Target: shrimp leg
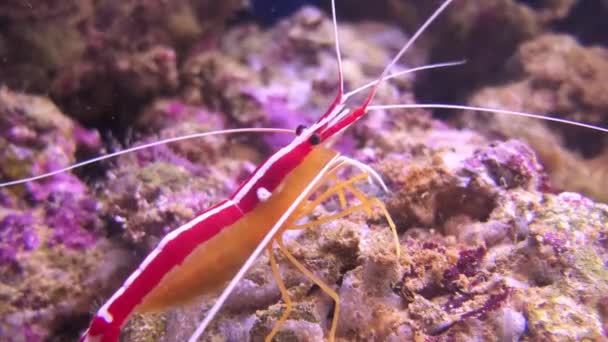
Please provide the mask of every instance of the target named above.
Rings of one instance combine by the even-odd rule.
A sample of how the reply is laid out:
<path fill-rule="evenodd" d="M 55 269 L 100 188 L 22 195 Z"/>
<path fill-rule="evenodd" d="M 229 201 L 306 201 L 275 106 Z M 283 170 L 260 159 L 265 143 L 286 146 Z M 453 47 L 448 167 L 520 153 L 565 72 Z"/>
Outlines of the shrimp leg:
<path fill-rule="evenodd" d="M 300 218 L 307 215 L 313 209 L 336 192 L 339 197 L 341 208 L 345 210 L 346 204 L 346 200 L 344 194 L 344 189 L 348 190 L 352 193 L 363 203 L 366 197 L 362 193 L 351 186 L 351 185 L 360 180 L 367 178 L 371 181 L 375 180 L 380 187 L 385 191 L 389 191 L 379 175 L 373 168 L 365 164 L 350 158 L 341 155 L 336 162 L 336 164 L 328 173 L 321 182 L 321 185 L 325 181 L 330 179 L 334 181 L 334 185 L 328 189 L 322 194 L 317 197 L 315 201 L 304 205 L 297 210 L 295 217 Z M 338 181 L 336 174 L 341 170 L 348 166 L 353 167 L 363 173 L 353 177 L 345 181 Z M 371 215 L 371 211 L 367 211 L 368 215 Z"/>
<path fill-rule="evenodd" d="M 390 226 L 395 240 L 397 257 L 400 253 L 400 247 L 395 225 L 384 204 L 380 199 L 374 197 L 368 198 L 361 192 L 352 186 L 356 182 L 370 177 L 367 173 L 361 173 L 345 181 L 337 182 L 311 202 L 305 205 L 299 212 L 298 218 L 306 216 L 315 208 L 329 197 L 337 194 L 341 200 L 342 210 L 338 213 L 299 225 L 288 228 L 285 230 L 297 230 L 308 229 L 349 215 L 360 210 L 364 210 L 370 215 L 372 207 L 378 207 L 382 211 Z M 296 268 L 317 285 L 335 301 L 335 308 L 328 340 L 334 341 L 339 314 L 340 302 L 338 294 L 327 284 L 317 277 L 295 258 L 285 247 L 283 241 L 283 230 L 275 240 L 280 251 Z M 272 246 L 268 246 L 268 250 L 271 267 L 286 306 L 286 308 L 279 320 L 275 325 L 270 334 L 266 337 L 265 341 L 270 342 L 285 323 L 294 305 L 288 295 L 287 290 L 280 276 L 277 264 L 272 250 Z M 353 193 L 361 203 L 350 207 L 345 207 L 346 203 L 344 191 L 345 189 Z M 335 172 L 331 172 L 327 177 L 335 180 Z"/>
<path fill-rule="evenodd" d="M 356 182 L 364 179 L 369 176 L 366 174 L 359 174 L 345 181 L 343 181 L 332 186 L 324 192 L 316 197 L 313 201 L 306 203 L 298 212 L 295 219 L 299 219 L 310 214 L 316 207 L 322 203 L 335 194 L 339 196 L 345 197 L 343 190 L 351 185 Z M 346 201 L 344 198 L 344 206 L 341 198 L 341 206 L 343 210 L 346 208 Z"/>
<path fill-rule="evenodd" d="M 269 334 L 265 337 L 265 342 L 270 342 L 282 327 L 288 318 L 293 308 L 293 304 L 290 298 L 285 285 L 280 275 L 279 269 L 274 254 L 272 244 L 267 247 L 267 251 L 272 271 L 280 291 L 283 300 L 285 304 L 285 310 Z M 296 217 L 302 217 L 309 214 L 317 205 L 325 200 L 329 197 L 337 193 L 340 198 L 342 210 L 347 206 L 344 190 L 346 188 L 350 189 L 350 184 L 368 177 L 366 174 L 360 174 L 351 178 L 350 180 L 340 182 L 335 175 L 335 168 L 329 176 L 335 183 L 331 188 L 327 190 L 314 201 L 312 206 L 307 205 L 300 211 L 303 215 L 296 215 Z M 305 228 L 296 228 L 300 230 Z"/>
<path fill-rule="evenodd" d="M 370 176 L 364 172 L 332 186 L 310 203 L 306 204 L 302 210 L 298 212 L 300 215 L 297 219 L 301 218 L 309 214 L 315 208 L 328 198 L 337 193 L 340 197 L 340 192 L 347 188 L 361 203 L 352 207 L 344 208 L 339 212 L 325 217 L 288 228 L 286 230 L 296 230 L 305 229 L 320 225 L 349 215 L 359 210 L 365 210 L 368 215 L 371 216 L 373 207 L 379 208 L 386 219 L 391 229 L 394 238 L 396 255 L 400 257 L 400 248 L 398 235 L 396 230 L 396 226 L 384 204 L 378 197 L 368 197 L 364 194 L 352 186 L 356 182 Z"/>
<path fill-rule="evenodd" d="M 340 187 L 342 188 L 337 189 L 337 193 L 339 200 L 341 209 L 345 209 L 347 205 L 346 197 L 345 194 L 344 190 L 346 189 L 348 190 L 347 186 Z M 334 183 L 334 185 L 338 185 L 340 182 L 336 175 L 334 175 L 330 177 L 331 179 Z"/>
<path fill-rule="evenodd" d="M 369 177 L 367 174 L 359 174 L 345 181 L 339 181 L 335 175 L 337 171 L 346 165 L 339 165 L 326 176 L 334 181 L 333 185 L 313 201 L 303 206 L 295 216 L 300 218 L 310 214 L 313 209 L 328 198 L 335 194 L 339 195 L 341 207 L 345 211 L 347 204 L 344 189 L 358 191 L 350 186 L 354 183 Z M 267 248 L 269 260 L 273 274 L 279 288 L 283 300 L 285 304 L 285 310 L 269 334 L 265 337 L 265 342 L 270 342 L 282 327 L 288 318 L 293 308 L 293 304 L 289 296 L 285 285 L 281 277 L 271 243 Z M 341 216 L 347 216 L 351 211 L 341 212 Z M 306 229 L 297 226 L 295 229 Z M 359 197 L 359 192 L 355 196 Z M 359 210 L 358 206 L 355 210 Z"/>
<path fill-rule="evenodd" d="M 293 304 L 290 298 L 285 285 L 280 275 L 279 269 L 275 258 L 272 243 L 268 246 L 267 250 L 271 267 L 273 274 L 278 286 L 281 293 L 282 298 L 285 304 L 285 310 L 282 315 L 269 334 L 265 337 L 265 342 L 271 342 L 273 338 L 284 324 L 288 318 L 293 308 Z"/>
<path fill-rule="evenodd" d="M 333 299 L 336 304 L 334 309 L 334 313 L 328 339 L 329 342 L 333 342 L 335 339 L 335 334 L 339 315 L 340 299 L 337 293 L 328 285 L 312 273 L 291 254 L 284 245 L 282 233 L 275 240 L 280 251 L 297 269 L 307 277 Z M 272 331 L 281 329 L 278 323 Z"/>

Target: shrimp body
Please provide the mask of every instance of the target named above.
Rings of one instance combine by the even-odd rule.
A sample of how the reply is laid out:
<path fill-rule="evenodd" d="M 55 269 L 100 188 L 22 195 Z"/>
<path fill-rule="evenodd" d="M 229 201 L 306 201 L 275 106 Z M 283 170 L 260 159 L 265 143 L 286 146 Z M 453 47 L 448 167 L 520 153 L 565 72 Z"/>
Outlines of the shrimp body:
<path fill-rule="evenodd" d="M 452 0 L 446 0 L 388 65 L 376 81 L 349 93 L 345 93 L 335 13 L 335 4 L 332 0 L 334 34 L 339 71 L 339 92 L 328 109 L 310 128 L 298 128 L 293 141 L 273 154 L 256 169 L 227 200 L 221 202 L 165 236 L 117 291 L 98 311 L 89 327 L 82 336 L 81 341 L 116 342 L 121 328 L 132 313 L 159 310 L 177 305 L 222 287 L 226 280 L 232 279 L 189 340 L 196 341 L 255 259 L 264 249 L 268 249 L 271 266 L 287 308 L 266 339 L 270 341 L 287 319 L 292 306 L 291 301 L 279 274 L 277 265 L 272 252 L 273 240 L 290 262 L 329 295 L 336 303 L 328 340 L 334 340 L 339 312 L 339 299 L 337 293 L 298 262 L 285 248 L 282 241 L 282 233 L 306 212 L 315 206 L 304 203 L 327 177 L 332 177 L 344 165 L 354 166 L 364 172 L 360 176 L 374 178 L 386 189 L 379 176 L 367 166 L 339 155 L 329 147 L 336 137 L 364 115 L 368 110 L 382 80 L 389 78 L 388 72 L 413 41 Z M 367 198 L 358 192 L 354 193 L 362 203 L 332 216 L 341 218 L 354 210 L 371 210 L 371 206 L 379 205 L 384 213 L 395 238 L 397 256 L 399 256 L 399 243 L 395 226 L 386 209 L 377 198 Z M 371 91 L 361 105 L 353 108 L 345 107 L 349 96 L 369 87 Z M 338 194 L 344 203 L 343 187 L 348 188 L 348 184 L 333 186 L 325 195 Z M 301 225 L 299 229 L 309 226 L 315 222 Z M 312 203 L 318 205 L 317 199 Z"/>
<path fill-rule="evenodd" d="M 202 294 L 218 289 L 235 274 L 268 232 L 284 214 L 287 209 L 327 164 L 338 156 L 337 152 L 324 148 L 320 143 L 320 133 L 314 132 L 314 128 L 326 131 L 328 121 L 334 116 L 330 114 L 306 132 L 295 138 L 293 142 L 275 153 L 257 168 L 230 198 L 212 207 L 164 237 L 157 246 L 106 303 L 97 312 L 89 328 L 82 337 L 80 341 L 99 341 L 108 342 L 117 341 L 122 326 L 133 312 L 148 312 L 163 309 L 184 303 Z"/>
<path fill-rule="evenodd" d="M 339 79 L 340 87 L 337 95 L 325 113 L 310 127 L 296 130 L 297 135 L 291 143 L 274 153 L 255 170 L 228 199 L 214 206 L 165 236 L 116 292 L 98 311 L 80 341 L 85 342 L 94 341 L 113 342 L 118 340 L 120 329 L 132 313 L 164 309 L 185 302 L 199 295 L 216 289 L 224 284 L 226 280 L 233 278 L 191 339 L 195 340 L 216 313 L 222 303 L 249 266 L 251 262 L 270 241 L 293 222 L 292 214 L 299 209 L 298 205 L 318 187 L 318 182 L 334 166 L 341 163 L 339 153 L 328 148 L 337 136 L 364 115 L 390 65 L 376 82 L 364 87 L 373 87 L 362 105 L 350 109 L 344 104 L 351 94 L 345 94 L 338 47 Z M 333 320 L 329 339 L 333 340 L 337 320 Z M 373 174 L 366 166 L 356 165 L 368 175 Z M 391 219 L 386 213 L 395 236 L 396 231 Z M 276 326 L 267 339 L 271 339 L 276 332 Z M 331 291 L 327 286 L 322 286 L 326 292 Z M 337 47 L 337 28 L 334 32 Z M 280 321 L 285 322 L 286 315 Z"/>

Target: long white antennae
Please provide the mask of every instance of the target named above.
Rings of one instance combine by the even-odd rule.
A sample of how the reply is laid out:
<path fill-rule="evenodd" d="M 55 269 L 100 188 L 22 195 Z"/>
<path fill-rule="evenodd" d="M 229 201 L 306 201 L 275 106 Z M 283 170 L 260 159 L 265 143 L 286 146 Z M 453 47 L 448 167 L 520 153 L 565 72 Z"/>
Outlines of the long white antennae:
<path fill-rule="evenodd" d="M 236 286 L 264 249 L 269 244 L 286 220 L 295 210 L 298 205 L 308 196 L 311 191 L 321 180 L 324 176 L 334 165 L 338 160 L 340 156 L 335 156 L 332 160 L 327 163 L 290 206 L 275 224 L 266 235 L 236 274 L 221 294 L 198 327 L 188 340 L 190 342 L 197 342 L 199 338 L 216 315 Z"/>
<path fill-rule="evenodd" d="M 608 133 L 608 128 L 604 128 L 602 127 L 554 117 L 537 114 L 515 111 L 493 108 L 460 105 L 440 104 L 398 104 L 396 105 L 373 105 L 368 107 L 369 110 L 375 110 L 406 109 L 448 109 L 469 110 L 490 113 L 497 113 L 522 117 L 532 118 L 561 123 L 581 127 L 598 131 Z"/>
<path fill-rule="evenodd" d="M 461 65 L 465 63 L 463 59 L 462 61 L 447 62 L 427 65 L 405 70 L 387 76 L 382 80 L 387 80 L 393 78 L 401 76 L 405 74 L 423 70 L 430 69 L 445 67 Z M 375 80 L 344 95 L 343 100 L 341 101 L 345 102 L 350 97 L 363 90 L 372 86 L 376 85 L 381 80 Z M 331 122 L 334 123 L 341 120 L 346 116 L 350 115 L 350 111 L 344 111 L 339 115 Z"/>
<path fill-rule="evenodd" d="M 360 87 L 345 94 L 344 97 L 346 99 L 353 95 L 362 91 L 370 87 L 375 85 L 381 81 L 389 80 L 403 75 L 420 71 L 425 70 L 462 65 L 466 63 L 466 60 L 462 60 L 458 61 L 454 61 L 438 63 L 425 65 L 405 70 L 385 76 L 382 80 L 375 80 L 366 84 L 366 85 Z"/>
<path fill-rule="evenodd" d="M 344 88 L 343 69 L 341 56 L 339 39 L 338 30 L 336 11 L 335 0 L 332 0 L 331 3 L 332 11 L 332 15 L 334 34 L 334 38 L 336 54 L 338 66 L 339 74 L 339 90 L 341 95 L 344 94 Z"/>
<path fill-rule="evenodd" d="M 230 129 L 208 132 L 196 133 L 177 137 L 169 138 L 133 147 L 127 149 L 104 155 L 80 162 L 64 168 L 59 169 L 39 175 L 12 181 L 0 183 L 0 188 L 26 183 L 32 181 L 43 179 L 49 177 L 78 168 L 100 161 L 137 151 L 164 144 L 197 138 L 205 137 L 215 135 L 219 135 L 241 133 L 249 133 L 253 132 L 260 133 L 287 133 L 294 134 L 294 130 L 275 128 L 241 128 L 237 129 Z"/>
<path fill-rule="evenodd" d="M 436 9 L 432 15 L 422 24 L 414 34 L 403 47 L 388 65 L 386 66 L 381 75 L 378 79 L 378 83 L 372 88 L 372 91 L 365 103 L 366 105 L 371 103 L 376 93 L 381 82 L 392 68 L 402 56 L 427 28 L 443 11 L 453 0 L 446 0 L 440 7 Z"/>

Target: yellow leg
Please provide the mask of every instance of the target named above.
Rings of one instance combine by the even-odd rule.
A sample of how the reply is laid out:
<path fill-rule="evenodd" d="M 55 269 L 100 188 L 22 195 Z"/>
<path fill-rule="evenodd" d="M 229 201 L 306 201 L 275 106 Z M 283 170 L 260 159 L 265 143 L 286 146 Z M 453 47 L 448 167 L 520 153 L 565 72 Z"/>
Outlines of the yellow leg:
<path fill-rule="evenodd" d="M 285 256 L 294 266 L 327 294 L 335 301 L 335 306 L 334 313 L 330 330 L 328 340 L 329 342 L 333 342 L 335 340 L 335 336 L 340 309 L 340 299 L 337 293 L 327 284 L 317 277 L 295 258 L 285 247 L 282 240 L 282 234 L 276 239 L 279 249 Z"/>
<path fill-rule="evenodd" d="M 399 238 L 396 230 L 396 226 L 386 207 L 383 202 L 379 199 L 374 197 L 367 200 L 370 205 L 370 207 L 374 205 L 378 206 L 381 210 L 387 221 L 392 232 L 395 245 L 395 251 L 398 260 L 400 257 L 400 247 Z"/>
<path fill-rule="evenodd" d="M 371 213 L 371 209 L 374 205 L 380 208 L 388 223 L 394 239 L 395 247 L 395 252 L 398 259 L 400 256 L 400 245 L 395 223 L 394 223 L 383 202 L 379 198 L 367 198 L 363 203 L 350 207 L 332 215 L 326 216 L 316 220 L 307 222 L 303 224 L 288 228 L 286 230 L 297 230 L 306 229 L 339 219 L 349 215 L 359 210 L 366 210 L 366 212 Z"/>
<path fill-rule="evenodd" d="M 300 218 L 310 214 L 312 210 L 334 194 L 338 194 L 341 204 L 342 210 L 338 213 L 331 215 L 293 227 L 286 229 L 294 230 L 308 229 L 349 215 L 359 210 L 365 210 L 370 216 L 375 205 L 380 208 L 390 227 L 394 238 L 396 254 L 399 259 L 400 253 L 400 247 L 396 227 L 383 202 L 377 198 L 368 198 L 361 192 L 351 185 L 369 176 L 365 172 L 342 182 L 337 182 L 314 200 L 305 205 L 299 210 L 296 217 Z M 333 299 L 336 303 L 328 340 L 333 342 L 335 338 L 335 334 L 340 311 L 340 299 L 336 292 L 330 287 L 308 270 L 285 248 L 282 238 L 282 232 L 276 239 L 279 249 L 296 268 L 311 280 Z M 266 342 L 270 342 L 272 338 L 281 327 L 287 319 L 292 307 L 292 304 L 288 297 L 285 287 L 278 273 L 278 268 L 271 250 L 269 250 L 271 257 L 271 265 L 283 297 L 287 307 L 281 318 L 272 331 L 270 335 L 266 338 Z M 351 207 L 346 206 L 346 200 L 344 196 L 344 189 L 350 191 L 361 203 Z M 335 179 L 335 175 L 332 175 L 332 179 Z"/>
<path fill-rule="evenodd" d="M 345 209 L 347 204 L 345 195 L 344 190 L 347 187 L 341 187 L 337 189 L 337 193 L 340 203 L 340 205 L 341 209 Z M 337 177 L 338 176 L 333 175 L 331 178 L 334 182 L 334 186 L 338 185 L 340 182 Z"/>
<path fill-rule="evenodd" d="M 359 190 L 353 186 L 354 183 L 363 179 L 353 177 L 348 180 L 340 182 L 335 175 L 332 179 L 334 180 L 335 187 L 337 187 L 338 194 L 340 197 L 341 209 L 346 209 L 347 205 L 345 195 L 345 190 L 350 191 L 361 203 L 365 202 L 367 197 Z M 372 214 L 371 209 L 366 208 L 366 211 L 369 216 Z M 364 174 L 370 177 L 365 172 Z"/>
<path fill-rule="evenodd" d="M 359 176 L 355 179 L 340 182 L 337 177 L 337 173 L 341 170 L 351 165 L 345 162 L 341 162 L 328 171 L 327 173 L 319 183 L 322 184 L 329 180 L 334 180 L 334 186 L 324 192 L 321 196 L 325 197 L 321 200 L 317 199 L 317 204 L 309 208 L 308 204 L 304 206 L 298 212 L 305 212 L 306 214 L 313 209 L 320 203 L 335 193 L 338 195 L 342 209 L 346 207 L 346 199 L 344 193 L 344 189 L 346 186 L 366 177 Z M 363 174 L 368 174 L 364 172 Z"/>
<path fill-rule="evenodd" d="M 265 342 L 271 342 L 274 337 L 278 332 L 284 324 L 288 318 L 292 310 L 293 305 L 286 288 L 284 283 L 280 275 L 278 266 L 275 259 L 274 254 L 271 243 L 267 250 L 272 271 L 275 279 L 279 288 L 283 300 L 285 304 L 285 310 L 282 315 L 269 334 L 265 337 Z"/>
<path fill-rule="evenodd" d="M 346 184 L 344 187 L 345 189 L 350 191 L 361 203 L 365 203 L 367 198 L 363 193 L 356 188 L 350 185 L 351 184 Z M 370 217 L 372 214 L 371 208 L 367 207 L 366 212 Z"/>
<path fill-rule="evenodd" d="M 339 198 L 341 207 L 344 210 L 340 213 L 340 217 L 345 216 L 364 207 L 360 206 L 346 209 L 347 204 L 344 189 L 347 189 L 363 202 L 365 196 L 350 185 L 369 176 L 365 174 L 358 175 L 346 181 L 340 182 L 334 174 L 330 177 L 334 182 L 333 186 L 318 197 L 310 204 L 298 211 L 303 216 L 308 215 L 317 206 L 332 195 L 337 194 Z M 279 288 L 286 307 L 284 312 L 271 331 L 265 338 L 265 342 L 271 342 L 274 337 L 286 322 L 293 308 L 293 304 L 290 298 L 280 275 L 278 266 L 271 245 L 267 249 L 272 272 Z M 328 293 L 333 293 L 332 297 L 336 302 L 337 308 L 339 304 L 339 298 L 329 287 L 313 276 L 312 280 L 316 283 Z M 330 334 L 332 342 L 335 332 L 339 310 L 340 309 L 336 309 L 334 322 L 332 322 L 332 329 Z M 336 214 L 326 218 L 327 220 L 336 219 Z M 310 277 L 312 273 L 303 271 L 304 274 Z M 307 227 L 298 227 L 295 229 L 304 229 Z M 301 267 L 295 266 L 301 270 L 302 264 L 297 264 Z M 317 225 L 322 223 L 315 221 Z"/>
<path fill-rule="evenodd" d="M 361 180 L 365 179 L 369 176 L 364 173 L 354 176 L 347 180 L 336 184 L 332 186 L 323 193 L 318 196 L 315 200 L 305 204 L 298 212 L 296 219 L 298 219 L 307 215 L 319 205 L 333 195 L 347 187 Z"/>
<path fill-rule="evenodd" d="M 347 216 L 357 211 L 366 209 L 370 206 L 365 203 L 363 204 L 359 204 L 345 209 L 335 214 L 330 215 L 311 221 L 298 225 L 292 227 L 288 227 L 287 230 L 298 230 L 307 229 L 312 227 L 321 225 Z"/>

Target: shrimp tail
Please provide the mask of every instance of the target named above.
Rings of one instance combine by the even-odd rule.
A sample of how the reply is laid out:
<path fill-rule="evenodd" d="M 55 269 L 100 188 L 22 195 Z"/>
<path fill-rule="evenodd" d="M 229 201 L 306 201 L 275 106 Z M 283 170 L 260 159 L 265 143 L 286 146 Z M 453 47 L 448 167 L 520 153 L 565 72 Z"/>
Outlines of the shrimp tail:
<path fill-rule="evenodd" d="M 79 340 L 79 342 L 118 342 L 120 333 L 120 326 L 113 323 L 109 323 L 100 316 L 96 316 L 91 323 L 88 329 L 84 333 Z"/>

